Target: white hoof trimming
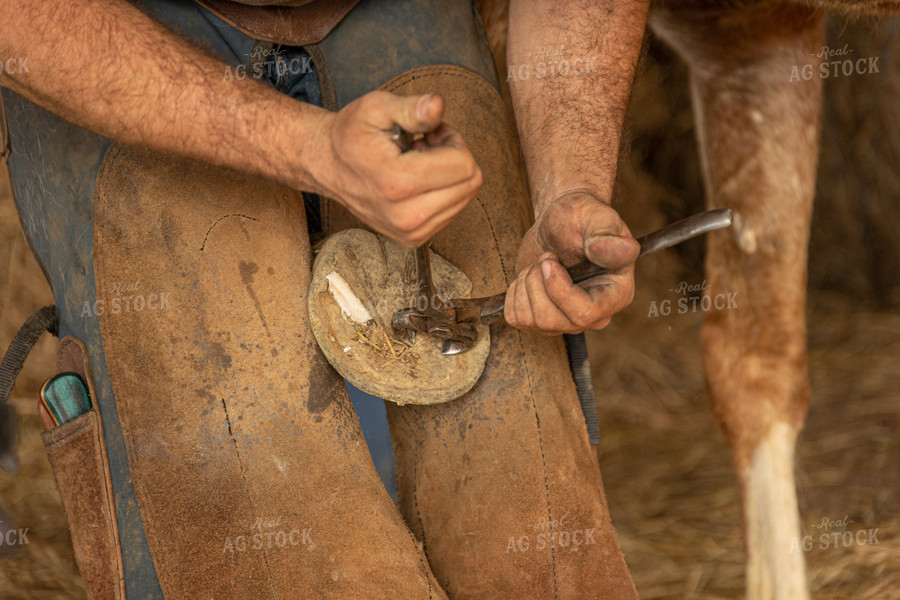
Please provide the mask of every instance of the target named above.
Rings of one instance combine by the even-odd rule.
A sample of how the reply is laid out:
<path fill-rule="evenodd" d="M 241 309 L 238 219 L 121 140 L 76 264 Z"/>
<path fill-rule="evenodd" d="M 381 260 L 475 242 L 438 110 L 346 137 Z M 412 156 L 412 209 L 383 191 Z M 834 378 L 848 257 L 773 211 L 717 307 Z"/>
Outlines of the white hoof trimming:
<path fill-rule="evenodd" d="M 342 276 L 335 271 L 331 271 L 326 277 L 329 291 L 341 308 L 342 314 L 358 324 L 364 325 L 373 320 L 372 315 L 362 303 Z"/>

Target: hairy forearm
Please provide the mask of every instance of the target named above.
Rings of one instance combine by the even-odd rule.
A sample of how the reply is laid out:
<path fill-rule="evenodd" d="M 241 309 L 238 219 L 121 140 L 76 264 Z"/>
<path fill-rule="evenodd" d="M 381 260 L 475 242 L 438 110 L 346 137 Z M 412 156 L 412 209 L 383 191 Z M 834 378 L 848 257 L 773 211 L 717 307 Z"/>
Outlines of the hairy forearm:
<path fill-rule="evenodd" d="M 554 0 L 512 0 L 510 7 L 509 40 L 507 59 L 510 88 L 528 173 L 536 216 L 555 199 L 570 192 L 582 191 L 608 203 L 611 199 L 626 108 L 640 52 L 650 0 L 592 0 L 561 2 Z"/>
<path fill-rule="evenodd" d="M 27 68 L 0 75 L 0 84 L 81 126 L 113 139 L 259 174 L 303 190 L 320 191 L 308 168 L 310 149 L 305 146 L 327 111 L 293 100 L 254 80 L 225 80 L 225 64 L 173 34 L 123 0 L 94 1 L 90 0 L 0 0 L 0 60 L 26 59 Z M 291 120 L 278 117 L 287 113 L 297 116 Z"/>

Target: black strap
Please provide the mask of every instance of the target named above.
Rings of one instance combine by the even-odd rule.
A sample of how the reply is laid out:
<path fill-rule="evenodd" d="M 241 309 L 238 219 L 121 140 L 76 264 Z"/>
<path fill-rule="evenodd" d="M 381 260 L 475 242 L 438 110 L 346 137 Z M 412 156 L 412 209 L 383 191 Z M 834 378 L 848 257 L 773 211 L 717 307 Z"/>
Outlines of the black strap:
<path fill-rule="evenodd" d="M 42 308 L 30 316 L 21 327 L 9 347 L 0 365 L 0 405 L 6 404 L 16 380 L 24 365 L 25 360 L 43 333 L 47 331 L 58 337 L 58 322 L 55 306 L 51 305 Z"/>
<path fill-rule="evenodd" d="M 18 471 L 19 462 L 14 452 L 16 420 L 12 405 L 8 405 L 8 398 L 27 357 L 43 333 L 47 331 L 58 337 L 58 322 L 55 306 L 51 305 L 42 308 L 28 318 L 18 332 L 9 347 L 0 365 L 0 467 L 8 472 Z"/>

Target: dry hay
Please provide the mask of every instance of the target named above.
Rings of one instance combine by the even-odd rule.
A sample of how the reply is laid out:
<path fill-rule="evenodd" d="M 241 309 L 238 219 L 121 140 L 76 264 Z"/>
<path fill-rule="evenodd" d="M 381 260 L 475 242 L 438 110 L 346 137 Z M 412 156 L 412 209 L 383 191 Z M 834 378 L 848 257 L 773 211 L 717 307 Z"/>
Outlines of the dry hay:
<path fill-rule="evenodd" d="M 4 351 L 26 318 L 40 307 L 54 303 L 48 286 L 24 238 L 12 199 L 5 167 L 0 163 L 0 351 Z M 18 380 L 18 390 L 37 390 L 53 369 L 55 341 L 51 336 L 47 335 L 42 337 Z"/>
<path fill-rule="evenodd" d="M 699 313 L 648 319 L 649 301 L 673 296 L 667 289 L 645 286 L 637 299 L 606 331 L 589 336 L 601 426 L 600 462 L 614 524 L 642 598 L 741 598 L 744 586 L 744 557 L 739 498 L 729 449 L 711 414 L 700 361 L 699 329 L 702 319 Z M 813 548 L 806 552 L 814 597 L 820 600 L 855 598 L 896 599 L 900 579 L 900 435 L 900 311 L 878 312 L 841 297 L 818 293 L 810 298 L 810 367 L 814 394 L 805 430 L 800 439 L 796 464 L 803 535 L 813 535 Z M 818 522 L 824 517 L 838 521 L 849 515 L 848 531 L 878 527 L 879 545 L 820 549 Z"/>
<path fill-rule="evenodd" d="M 471 297 L 472 283 L 463 272 L 434 252 L 429 251 L 434 294 L 427 298 L 428 290 L 418 292 L 416 254 L 383 236 L 359 229 L 348 229 L 329 237 L 315 259 L 308 301 L 310 323 L 319 346 L 331 365 L 354 386 L 366 393 L 401 404 L 433 404 L 454 400 L 469 391 L 480 378 L 490 347 L 489 328 L 485 325 L 476 325 L 477 338 L 468 351 L 450 356 L 441 355 L 442 343 L 437 337 L 418 334 L 413 345 L 396 338 L 391 320 L 397 310 L 414 307 L 418 310 L 439 310 L 447 299 Z M 342 294 L 335 291 L 335 283 L 346 291 Z M 348 317 L 351 310 L 358 313 L 355 320 Z M 360 310 L 347 308 L 355 303 Z"/>
<path fill-rule="evenodd" d="M 823 128 L 811 247 L 810 283 L 814 287 L 849 292 L 859 298 L 878 298 L 882 304 L 900 304 L 900 236 L 900 141 L 900 18 L 852 21 L 832 17 L 828 23 L 828 46 L 833 49 L 848 49 L 850 59 L 877 58 L 878 72 L 861 76 L 829 78 L 825 82 L 826 101 L 823 110 Z"/>

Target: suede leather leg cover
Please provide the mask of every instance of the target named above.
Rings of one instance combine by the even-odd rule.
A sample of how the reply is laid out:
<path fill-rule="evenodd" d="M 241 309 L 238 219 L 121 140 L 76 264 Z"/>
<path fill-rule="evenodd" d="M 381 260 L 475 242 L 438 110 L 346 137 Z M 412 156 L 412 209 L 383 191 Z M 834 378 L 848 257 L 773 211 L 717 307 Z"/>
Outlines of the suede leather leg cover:
<path fill-rule="evenodd" d="M 111 308 L 121 287 L 140 281 L 140 288 L 167 298 L 156 310 L 108 310 L 100 315 L 100 328 L 146 535 L 166 598 L 444 598 L 413 538 L 377 476 L 343 383 L 321 355 L 311 332 L 305 305 L 311 260 L 301 195 L 266 182 L 212 167 L 113 144 L 98 177 L 94 206 L 94 251 L 97 297 Z"/>
<path fill-rule="evenodd" d="M 575 599 L 632 599 L 638 597 L 613 532 L 599 472 L 588 439 L 562 339 L 539 336 L 503 326 L 491 329 L 491 352 L 481 380 L 462 399 L 431 406 L 388 406 L 402 513 L 423 545 L 438 581 L 454 600 L 494 598 Z M 514 127 L 499 93 L 481 76 L 455 65 L 419 68 L 390 80 L 380 88 L 402 95 L 438 91 L 446 98 L 445 120 L 462 133 L 484 173 L 484 185 L 478 197 L 435 239 L 434 250 L 462 269 L 473 282 L 473 295 L 482 296 L 504 290 L 513 278 L 519 242 L 530 222 L 524 174 L 519 159 Z M 347 212 L 332 204 L 329 218 L 332 230 L 359 225 Z"/>

